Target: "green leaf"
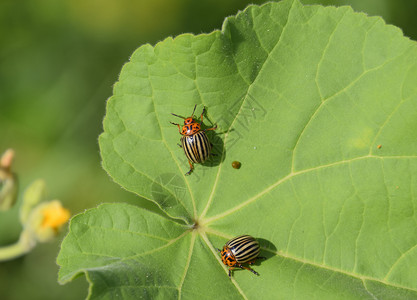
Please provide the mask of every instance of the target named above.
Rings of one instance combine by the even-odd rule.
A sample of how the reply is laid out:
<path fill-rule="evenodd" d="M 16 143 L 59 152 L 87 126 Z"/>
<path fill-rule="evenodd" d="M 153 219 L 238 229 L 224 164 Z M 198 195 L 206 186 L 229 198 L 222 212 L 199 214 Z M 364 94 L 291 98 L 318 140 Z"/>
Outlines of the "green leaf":
<path fill-rule="evenodd" d="M 249 7 L 238 15 L 227 19 L 222 30 L 196 36 L 188 34 L 166 39 L 155 46 L 145 45 L 139 48 L 124 67 L 108 102 L 103 132 L 99 139 L 104 169 L 124 188 L 156 203 L 170 218 L 159 216 L 139 208 L 122 204 L 103 205 L 74 218 L 58 258 L 61 282 L 67 282 L 84 271 L 91 284 L 90 298 L 215 299 L 336 299 L 417 299 L 417 293 L 417 196 L 417 55 L 415 43 L 404 37 L 399 29 L 385 24 L 382 19 L 353 12 L 349 7 L 302 6 L 298 1 L 287 0 L 281 2 Z M 181 121 L 170 113 L 189 117 L 195 104 L 197 117 L 205 105 L 204 126 L 218 125 L 216 132 L 207 132 L 217 155 L 204 165 L 196 165 L 191 176 L 184 176 L 189 167 L 182 149 L 177 146 L 180 136 L 178 128 L 169 123 Z M 261 276 L 237 269 L 230 280 L 215 248 L 221 248 L 227 240 L 241 234 L 250 234 L 259 239 L 265 259 L 252 266 Z M 237 170 L 230 165 L 235 160 L 243 165 Z"/>

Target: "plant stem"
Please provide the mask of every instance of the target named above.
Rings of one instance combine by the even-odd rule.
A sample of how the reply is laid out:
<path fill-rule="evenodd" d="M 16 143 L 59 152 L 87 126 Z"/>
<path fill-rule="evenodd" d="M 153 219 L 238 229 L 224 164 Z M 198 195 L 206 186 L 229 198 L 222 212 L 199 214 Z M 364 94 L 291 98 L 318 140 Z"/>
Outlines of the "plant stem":
<path fill-rule="evenodd" d="M 36 245 L 36 241 L 32 238 L 30 236 L 27 232 L 23 231 L 18 241 L 14 244 L 2 247 L 0 247 L 0 261 L 5 261 L 9 260 L 14 259 L 27 253 Z"/>

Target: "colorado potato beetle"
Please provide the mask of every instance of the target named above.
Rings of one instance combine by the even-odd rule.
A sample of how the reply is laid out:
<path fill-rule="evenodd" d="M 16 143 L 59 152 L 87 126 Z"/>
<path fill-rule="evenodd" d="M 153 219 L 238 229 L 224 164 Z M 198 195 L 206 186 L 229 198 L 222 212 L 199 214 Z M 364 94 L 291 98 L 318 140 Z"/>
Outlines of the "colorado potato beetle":
<path fill-rule="evenodd" d="M 181 139 L 181 143 L 180 147 L 182 147 L 187 158 L 190 166 L 190 170 L 185 175 L 190 175 L 194 168 L 193 163 L 202 163 L 206 161 L 211 154 L 212 144 L 210 143 L 206 134 L 206 131 L 211 130 L 215 130 L 217 127 L 217 125 L 212 128 L 201 130 L 201 125 L 203 121 L 203 115 L 205 111 L 205 107 L 204 107 L 200 117 L 202 121 L 198 122 L 194 118 L 194 113 L 197 106 L 196 104 L 191 116 L 187 118 L 182 117 L 178 115 L 171 113 L 175 116 L 184 119 L 184 124 L 181 128 L 180 124 L 169 122 L 172 124 L 178 126 L 179 132 L 182 136 Z"/>
<path fill-rule="evenodd" d="M 234 238 L 228 241 L 225 245 L 222 250 L 216 249 L 220 252 L 222 261 L 225 265 L 229 267 L 229 272 L 228 274 L 231 279 L 231 271 L 236 267 L 250 271 L 256 275 L 260 275 L 258 273 L 249 267 L 246 267 L 241 264 L 247 263 L 250 265 L 254 263 L 258 259 L 265 259 L 265 257 L 258 257 L 260 251 L 260 247 L 258 241 L 253 237 L 249 235 L 242 235 Z"/>

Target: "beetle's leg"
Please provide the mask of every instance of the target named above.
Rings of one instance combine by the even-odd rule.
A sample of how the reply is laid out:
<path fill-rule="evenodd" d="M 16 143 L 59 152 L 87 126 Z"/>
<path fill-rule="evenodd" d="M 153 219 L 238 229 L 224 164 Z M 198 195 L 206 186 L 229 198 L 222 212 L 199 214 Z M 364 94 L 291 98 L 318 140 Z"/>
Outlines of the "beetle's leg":
<path fill-rule="evenodd" d="M 248 262 L 249 265 L 251 265 L 255 263 L 257 259 L 266 259 L 266 257 L 257 257 L 252 261 Z"/>
<path fill-rule="evenodd" d="M 180 135 L 181 133 L 181 129 L 180 125 L 176 123 L 170 122 L 171 124 L 179 126 L 178 127 Z"/>
<path fill-rule="evenodd" d="M 235 267 L 230 267 L 229 270 L 228 275 L 230 279 L 232 274 L 231 272 L 234 268 Z"/>
<path fill-rule="evenodd" d="M 193 170 L 194 167 L 193 167 L 192 163 L 188 160 L 190 166 L 190 170 L 184 175 L 190 175 Z"/>
<path fill-rule="evenodd" d="M 182 145 L 178 143 L 177 144 L 181 149 L 182 147 Z"/>
<path fill-rule="evenodd" d="M 203 130 L 204 132 L 210 130 L 216 130 L 217 129 L 217 125 L 213 126 L 215 127 L 205 129 Z"/>
<path fill-rule="evenodd" d="M 243 265 L 238 265 L 239 268 L 248 270 L 249 271 L 250 271 L 256 275 L 260 276 L 259 275 L 259 273 L 258 273 L 249 267 L 241 266 Z"/>
<path fill-rule="evenodd" d="M 214 248 L 219 252 L 223 251 L 217 248 Z"/>
<path fill-rule="evenodd" d="M 203 110 L 200 117 L 201 119 L 200 126 L 202 124 L 203 120 L 203 116 L 205 112 L 205 107 L 203 107 Z"/>

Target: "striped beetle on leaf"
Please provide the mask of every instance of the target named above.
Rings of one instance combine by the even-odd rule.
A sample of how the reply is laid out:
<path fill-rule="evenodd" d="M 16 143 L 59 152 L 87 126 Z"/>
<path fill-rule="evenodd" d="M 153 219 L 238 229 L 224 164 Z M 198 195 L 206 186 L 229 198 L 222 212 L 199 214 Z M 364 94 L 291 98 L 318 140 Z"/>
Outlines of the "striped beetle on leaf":
<path fill-rule="evenodd" d="M 242 235 L 234 238 L 228 241 L 225 245 L 222 250 L 217 249 L 221 254 L 222 261 L 225 265 L 229 267 L 229 272 L 228 274 L 231 279 L 231 271 L 236 267 L 250 271 L 256 275 L 260 275 L 258 273 L 249 267 L 246 267 L 241 264 L 247 263 L 250 265 L 254 263 L 258 259 L 265 259 L 265 257 L 259 257 L 260 247 L 258 241 L 253 237 L 249 235 Z"/>
<path fill-rule="evenodd" d="M 181 139 L 181 143 L 180 147 L 182 147 L 187 158 L 190 166 L 190 170 L 185 175 L 190 175 L 194 168 L 193 163 L 202 163 L 206 161 L 210 155 L 215 155 L 211 153 L 212 145 L 209 141 L 205 131 L 211 130 L 215 130 L 217 127 L 217 125 L 212 128 L 201 130 L 201 125 L 203 121 L 203 115 L 205 111 L 205 107 L 204 106 L 200 117 L 202 121 L 198 122 L 194 118 L 194 113 L 197 106 L 196 104 L 191 116 L 187 118 L 182 117 L 178 115 L 171 113 L 175 116 L 184 119 L 184 124 L 181 128 L 180 124 L 169 122 L 172 124 L 178 126 L 179 132 L 182 136 Z"/>

